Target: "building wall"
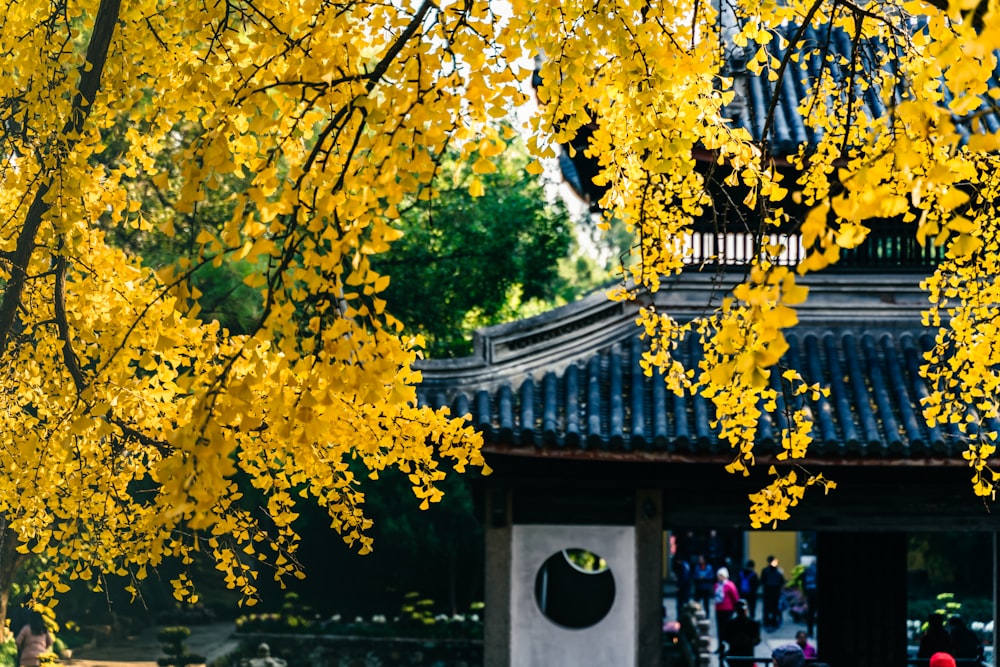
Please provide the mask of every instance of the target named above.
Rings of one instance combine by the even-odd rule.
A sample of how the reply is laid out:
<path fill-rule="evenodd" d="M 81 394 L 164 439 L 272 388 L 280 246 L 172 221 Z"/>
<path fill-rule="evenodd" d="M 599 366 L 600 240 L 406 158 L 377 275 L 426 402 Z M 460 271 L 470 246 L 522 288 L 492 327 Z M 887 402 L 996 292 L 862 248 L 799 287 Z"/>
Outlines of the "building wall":
<path fill-rule="evenodd" d="M 791 531 L 777 531 L 765 529 L 746 532 L 746 550 L 747 558 L 754 561 L 758 572 L 767 565 L 767 555 L 773 555 L 779 558 L 779 566 L 785 571 L 786 578 L 790 578 L 793 568 L 798 564 L 799 554 L 799 533 Z"/>
<path fill-rule="evenodd" d="M 572 665 L 578 667 L 637 666 L 636 581 L 636 532 L 633 526 L 515 525 L 511 537 L 511 643 L 510 664 L 520 666 Z M 543 615 L 535 598 L 535 581 L 542 564 L 552 555 L 566 548 L 578 548 L 590 551 L 604 558 L 614 578 L 615 588 L 614 602 L 604 618 L 592 626 L 580 629 L 561 627 Z"/>

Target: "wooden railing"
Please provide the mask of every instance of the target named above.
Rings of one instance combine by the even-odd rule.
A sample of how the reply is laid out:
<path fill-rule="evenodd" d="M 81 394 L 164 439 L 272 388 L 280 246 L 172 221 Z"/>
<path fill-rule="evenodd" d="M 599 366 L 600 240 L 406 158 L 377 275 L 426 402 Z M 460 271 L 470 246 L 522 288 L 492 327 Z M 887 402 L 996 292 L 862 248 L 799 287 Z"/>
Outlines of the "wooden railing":
<path fill-rule="evenodd" d="M 831 268 L 840 269 L 931 269 L 943 259 L 945 251 L 943 247 L 930 244 L 921 245 L 915 237 L 915 225 L 892 221 L 881 220 L 870 224 L 871 231 L 861 245 L 853 249 L 841 249 L 839 261 Z M 690 251 L 688 265 L 723 266 L 745 266 L 750 262 L 760 241 L 754 234 L 717 229 L 697 224 L 686 241 Z M 791 266 L 798 264 L 807 255 L 800 236 L 795 230 L 767 235 L 764 243 L 774 246 L 780 244 L 784 250 L 775 257 L 777 264 Z"/>

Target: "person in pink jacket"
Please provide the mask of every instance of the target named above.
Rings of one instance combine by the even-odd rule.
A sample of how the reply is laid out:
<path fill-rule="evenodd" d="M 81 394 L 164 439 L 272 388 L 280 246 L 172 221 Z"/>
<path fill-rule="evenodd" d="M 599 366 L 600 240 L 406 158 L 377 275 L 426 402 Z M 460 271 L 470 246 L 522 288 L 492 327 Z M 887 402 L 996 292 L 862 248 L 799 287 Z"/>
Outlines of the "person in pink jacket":
<path fill-rule="evenodd" d="M 20 667 L 37 667 L 39 663 L 39 655 L 51 651 L 54 641 L 53 637 L 46 627 L 42 615 L 34 611 L 30 613 L 28 622 L 18 634 L 15 641 L 20 656 Z"/>
<path fill-rule="evenodd" d="M 740 597 L 736 586 L 729 578 L 729 573 L 727 567 L 719 567 L 716 573 L 716 581 L 714 592 L 715 612 L 719 642 L 718 652 L 723 654 L 723 644 L 727 639 L 727 631 L 729 622 L 733 615 Z"/>
<path fill-rule="evenodd" d="M 803 655 L 806 660 L 813 660 L 818 657 L 816 648 L 808 642 L 808 635 L 806 631 L 801 630 L 797 632 L 795 637 L 797 645 L 802 649 Z"/>

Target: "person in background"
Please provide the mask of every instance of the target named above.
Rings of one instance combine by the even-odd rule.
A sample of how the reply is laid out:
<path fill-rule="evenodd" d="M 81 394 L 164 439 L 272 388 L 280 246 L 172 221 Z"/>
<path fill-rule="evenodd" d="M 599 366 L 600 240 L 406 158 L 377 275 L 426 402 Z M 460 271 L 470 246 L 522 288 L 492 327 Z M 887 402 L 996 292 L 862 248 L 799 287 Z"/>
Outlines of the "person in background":
<path fill-rule="evenodd" d="M 817 564 L 814 559 L 806 568 L 802 577 L 802 585 L 807 604 L 806 613 L 807 637 L 813 637 L 815 625 L 819 610 L 819 598 L 818 583 Z"/>
<path fill-rule="evenodd" d="M 706 559 L 703 555 L 699 555 L 693 573 L 694 595 L 694 599 L 701 604 L 705 612 L 706 616 L 710 616 L 710 601 L 712 600 L 715 581 L 715 572 L 711 565 L 707 563 Z"/>
<path fill-rule="evenodd" d="M 817 658 L 817 653 L 816 648 L 809 643 L 806 631 L 799 630 L 795 635 L 796 643 L 801 649 L 806 660 L 811 660 Z"/>
<path fill-rule="evenodd" d="M 760 623 L 750 617 L 746 600 L 740 599 L 737 604 L 736 613 L 728 624 L 727 635 L 728 650 L 726 655 L 725 664 L 729 667 L 756 667 L 753 658 L 755 647 L 761 642 Z"/>
<path fill-rule="evenodd" d="M 716 618 L 718 642 L 718 650 L 720 654 L 724 652 L 723 644 L 728 641 L 728 625 L 735 611 L 740 598 L 736 586 L 729 578 L 728 568 L 721 567 L 716 572 L 717 582 L 714 589 L 715 614 Z"/>
<path fill-rule="evenodd" d="M 748 610 L 748 614 L 751 619 L 756 618 L 756 612 L 759 584 L 759 578 L 755 569 L 755 564 L 753 560 L 748 560 L 745 565 L 738 573 L 736 579 L 737 586 L 741 599 L 747 602 Z"/>
<path fill-rule="evenodd" d="M 975 660 L 982 661 L 983 655 L 982 647 L 979 639 L 973 631 L 969 629 L 961 616 L 953 615 L 948 620 L 948 630 L 950 638 L 951 648 L 950 654 L 956 659 Z"/>
<path fill-rule="evenodd" d="M 677 589 L 676 598 L 676 618 L 680 620 L 685 604 L 686 606 L 691 597 L 692 583 L 692 569 L 690 564 L 687 559 L 678 553 L 674 557 L 672 561 L 672 570 Z"/>
<path fill-rule="evenodd" d="M 782 590 L 785 584 L 785 578 L 783 572 L 779 566 L 779 560 L 771 554 L 768 559 L 768 564 L 762 571 L 760 578 L 763 591 L 763 625 L 766 631 L 772 632 L 781 626 L 782 622 L 780 604 Z"/>
<path fill-rule="evenodd" d="M 706 559 L 709 564 L 716 568 L 727 566 L 723 548 L 722 540 L 716 529 L 710 529 L 705 546 Z"/>
<path fill-rule="evenodd" d="M 18 634 L 15 641 L 20 657 L 20 667 L 36 667 L 40 664 L 39 659 L 40 655 L 51 651 L 54 642 L 54 638 L 47 628 L 41 614 L 36 611 L 31 611 L 28 617 L 28 621 Z"/>
<path fill-rule="evenodd" d="M 24 606 L 26 600 L 20 599 L 15 603 L 10 604 L 8 608 L 8 623 L 11 636 L 16 638 L 24 627 L 28 624 L 29 617 L 32 611 Z M 16 666 L 20 665 L 20 649 L 17 647 L 15 656 L 14 665 Z"/>
<path fill-rule="evenodd" d="M 772 653 L 773 667 L 804 667 L 805 661 L 801 648 L 796 644 L 790 644 L 777 647 Z"/>
<path fill-rule="evenodd" d="M 926 629 L 921 637 L 917 654 L 917 658 L 928 659 L 934 654 L 939 652 L 950 653 L 951 649 L 951 640 L 944 624 L 944 615 L 935 611 L 928 616 Z"/>
<path fill-rule="evenodd" d="M 931 655 L 929 662 L 929 667 L 956 667 L 956 662 L 954 657 L 950 654 L 946 652 L 939 652 Z"/>

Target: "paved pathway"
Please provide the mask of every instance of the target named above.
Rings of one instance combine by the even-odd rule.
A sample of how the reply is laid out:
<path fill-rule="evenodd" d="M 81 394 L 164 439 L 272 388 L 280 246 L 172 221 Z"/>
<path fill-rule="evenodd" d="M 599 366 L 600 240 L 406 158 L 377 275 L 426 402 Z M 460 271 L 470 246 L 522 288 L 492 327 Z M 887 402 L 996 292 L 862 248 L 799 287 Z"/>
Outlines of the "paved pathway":
<path fill-rule="evenodd" d="M 157 667 L 156 659 L 164 655 L 156 638 L 159 627 L 150 627 L 137 635 L 88 649 L 78 649 L 71 660 L 62 662 L 75 667 Z M 184 643 L 190 652 L 205 655 L 210 662 L 235 650 L 239 642 L 233 635 L 234 627 L 231 622 L 189 626 L 193 635 Z M 762 632 L 762 641 L 755 653 L 760 656 L 769 655 L 776 647 L 793 642 L 796 631 L 805 629 L 804 624 L 792 623 L 786 616 L 786 622 L 776 632 Z M 710 667 L 719 667 L 717 657 L 713 653 Z M 715 650 L 715 641 L 713 637 L 711 650 Z M 669 609 L 675 608 L 671 600 Z M 811 639 L 812 644 L 816 645 L 815 639 Z"/>
<path fill-rule="evenodd" d="M 795 636 L 797 632 L 806 630 L 806 625 L 802 623 L 794 623 L 786 612 L 782 626 L 773 632 L 761 631 L 762 640 L 754 652 L 755 656 L 770 656 L 774 649 L 780 646 L 795 642 Z M 709 667 L 719 667 L 718 656 L 714 653 L 717 648 L 716 628 L 714 615 L 711 619 L 710 629 L 711 639 L 710 648 L 712 652 Z M 673 618 L 676 602 L 675 598 L 669 594 L 664 596 L 663 603 L 670 617 Z M 809 639 L 810 643 L 819 650 L 818 640 L 814 637 Z M 760 620 L 760 613 L 757 618 Z"/>
<path fill-rule="evenodd" d="M 786 616 L 785 621 L 781 627 L 773 632 L 761 631 L 762 641 L 756 648 L 754 655 L 759 657 L 770 656 L 775 648 L 795 642 L 795 636 L 798 631 L 807 629 L 804 623 L 794 623 Z M 718 655 L 713 654 L 717 647 L 716 638 L 712 637 L 711 648 L 713 652 L 709 667 L 719 667 Z M 813 646 L 819 649 L 818 643 L 814 637 L 808 640 Z M 715 627 L 713 618 L 712 630 L 714 634 Z"/>
<path fill-rule="evenodd" d="M 76 650 L 71 660 L 62 662 L 75 667 L 157 667 L 156 658 L 164 656 L 156 637 L 159 627 L 150 627 L 137 635 L 92 648 Z M 203 625 L 190 625 L 191 637 L 184 643 L 189 652 L 205 655 L 208 663 L 236 649 L 239 643 L 233 636 L 234 627 L 232 623 L 216 623 Z"/>

